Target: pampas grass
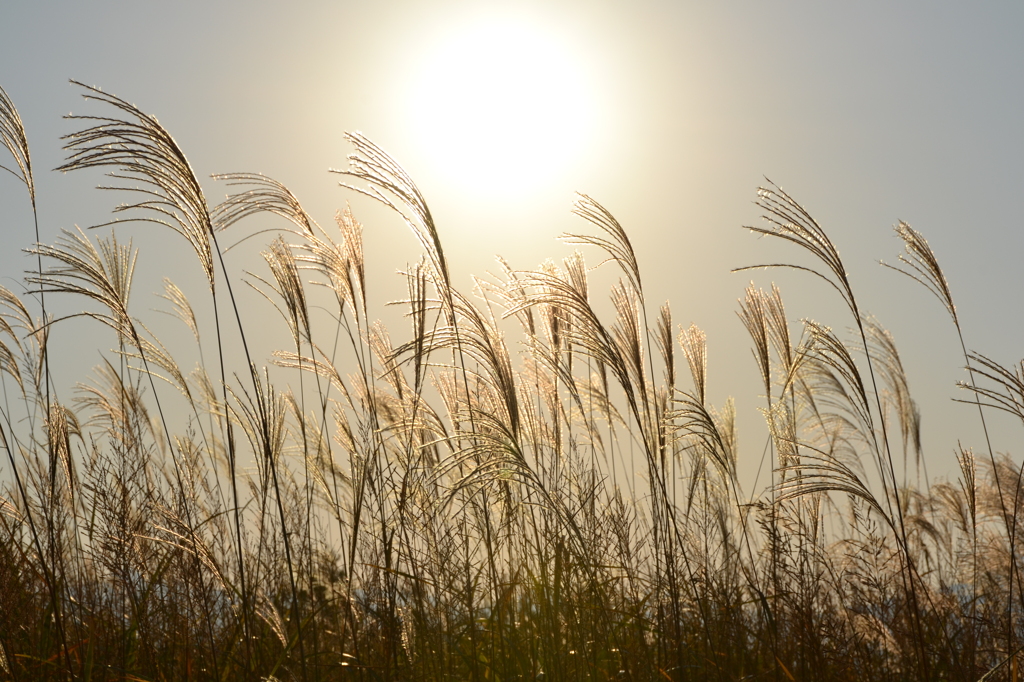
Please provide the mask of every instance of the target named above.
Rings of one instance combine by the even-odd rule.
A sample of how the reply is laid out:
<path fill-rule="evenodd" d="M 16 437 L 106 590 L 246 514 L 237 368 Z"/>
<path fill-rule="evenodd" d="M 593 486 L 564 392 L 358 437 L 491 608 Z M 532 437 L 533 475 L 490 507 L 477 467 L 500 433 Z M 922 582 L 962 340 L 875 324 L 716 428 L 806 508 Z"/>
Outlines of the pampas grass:
<path fill-rule="evenodd" d="M 583 251 L 525 272 L 509 267 L 465 290 L 455 287 L 428 203 L 397 161 L 358 133 L 342 184 L 398 212 L 421 244 L 424 257 L 405 268 L 407 330 L 387 329 L 369 309 L 361 224 L 347 205 L 325 229 L 282 183 L 252 172 L 215 175 L 229 194 L 212 207 L 184 153 L 157 119 L 120 98 L 80 84 L 93 114 L 71 117 L 82 129 L 66 137 L 66 172 L 106 170 L 123 202 L 104 232 L 66 231 L 54 244 L 37 243 L 26 295 L 0 288 L 0 442 L 5 459 L 0 498 L 0 680 L 67 680 L 519 680 L 936 680 L 1017 679 L 1024 628 L 1018 540 L 1024 506 L 1024 471 L 1008 456 L 958 449 L 959 481 L 920 480 L 920 420 L 895 340 L 880 322 L 864 314 L 833 238 L 794 198 L 772 184 L 758 192 L 766 223 L 749 229 L 787 242 L 812 262 L 757 266 L 796 268 L 838 293 L 852 328 L 852 338 L 811 320 L 790 321 L 779 287 L 746 289 L 737 312 L 752 342 L 772 457 L 772 484 L 753 494 L 740 488 L 735 406 L 710 404 L 707 336 L 696 326 L 675 329 L 669 304 L 651 309 L 630 237 L 609 210 L 582 194 L 573 209 L 588 228 L 562 238 Z M 165 299 L 188 334 L 173 342 L 156 338 L 130 296 L 136 261 L 129 221 L 154 222 L 188 241 L 205 276 L 208 306 L 166 279 Z M 896 266 L 930 291 L 950 315 L 970 372 L 965 395 L 982 422 L 993 408 L 1024 418 L 1024 373 L 967 349 L 949 284 L 922 234 L 900 222 L 904 251 Z M 118 344 L 70 399 L 58 400 L 46 351 L 71 316 L 111 328 Z M 27 136 L 12 101 L 0 89 L 0 136 L 10 160 L 2 166 L 36 198 Z M 290 345 L 260 359 L 248 341 L 269 319 L 260 308 L 242 309 L 233 291 L 245 281 L 279 317 Z M 237 241 L 264 238 L 263 256 L 236 272 L 225 267 L 221 243 L 229 233 Z M 587 279 L 598 266 L 617 270 L 607 306 Z M 257 214 L 278 221 L 278 237 L 243 231 Z M 55 298 L 81 312 L 53 319 L 44 305 Z M 217 343 L 216 366 L 208 366 L 202 342 Z M 178 362 L 199 356 L 191 371 Z"/>

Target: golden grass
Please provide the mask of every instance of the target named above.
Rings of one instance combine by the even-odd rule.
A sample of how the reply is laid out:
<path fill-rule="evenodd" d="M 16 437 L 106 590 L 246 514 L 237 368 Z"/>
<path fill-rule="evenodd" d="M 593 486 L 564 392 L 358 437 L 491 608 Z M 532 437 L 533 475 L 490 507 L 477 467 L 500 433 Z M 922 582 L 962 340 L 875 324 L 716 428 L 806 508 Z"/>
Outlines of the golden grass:
<path fill-rule="evenodd" d="M 0 376 L 7 399 L 0 409 L 0 442 L 6 461 L 0 501 L 0 679 L 235 680 L 538 680 L 939 680 L 1015 679 L 1024 630 L 1018 539 L 1024 505 L 1022 470 L 1006 456 L 959 451 L 960 480 L 919 487 L 897 474 L 898 453 L 919 454 L 920 421 L 893 337 L 875 319 L 864 317 L 835 244 L 799 203 L 773 185 L 759 191 L 766 224 L 751 230 L 790 242 L 811 256 L 814 265 L 779 265 L 810 272 L 840 293 L 854 330 L 850 340 L 815 322 L 790 323 L 779 290 L 748 289 L 739 310 L 761 376 L 773 464 L 772 486 L 752 502 L 739 487 L 734 406 L 708 403 L 707 340 L 698 327 L 675 330 L 667 304 L 650 325 L 640 269 L 626 231 L 600 203 L 582 194 L 574 211 L 598 231 L 564 236 L 621 272 L 608 309 L 594 302 L 583 255 L 478 282 L 469 294 L 454 287 L 433 217 L 413 181 L 388 154 L 357 134 L 345 182 L 402 215 L 422 246 L 424 258 L 406 271 L 409 332 L 397 340 L 368 311 L 361 227 L 348 207 L 323 229 L 281 183 L 255 173 L 215 176 L 234 192 L 211 208 L 183 152 L 157 120 L 119 98 L 82 86 L 101 110 L 67 138 L 65 172 L 103 167 L 133 200 L 114 209 L 126 219 L 158 222 L 188 239 L 207 278 L 214 314 L 206 320 L 168 279 L 165 297 L 195 340 L 216 339 L 216 366 L 178 367 L 191 348 L 164 347 L 129 304 L 136 254 L 131 244 L 78 231 L 33 248 L 39 270 L 26 279 L 37 291 L 24 297 L 0 288 Z M 272 239 L 248 280 L 281 315 L 292 342 L 265 368 L 251 355 L 246 333 L 264 319 L 247 320 L 231 288 L 244 274 L 225 270 L 218 234 L 264 212 L 283 218 L 287 237 Z M 80 301 L 82 314 L 114 330 L 119 348 L 69 402 L 59 400 L 46 358 L 51 336 L 63 328 L 46 313 L 43 296 Z M 963 346 L 979 418 L 994 408 L 1024 417 L 1024 377 Z M 895 228 L 907 247 L 899 266 L 939 298 L 964 343 L 949 285 L 922 234 L 902 222 Z M 35 209 L 31 160 L 22 122 L 0 89 L 0 136 Z M 183 414 L 167 409 L 167 383 L 185 400 Z M 222 321 L 236 325 L 240 348 L 227 348 Z M 225 356 L 242 357 L 249 372 L 234 375 Z M 680 350 L 690 374 L 684 383 L 676 367 Z"/>

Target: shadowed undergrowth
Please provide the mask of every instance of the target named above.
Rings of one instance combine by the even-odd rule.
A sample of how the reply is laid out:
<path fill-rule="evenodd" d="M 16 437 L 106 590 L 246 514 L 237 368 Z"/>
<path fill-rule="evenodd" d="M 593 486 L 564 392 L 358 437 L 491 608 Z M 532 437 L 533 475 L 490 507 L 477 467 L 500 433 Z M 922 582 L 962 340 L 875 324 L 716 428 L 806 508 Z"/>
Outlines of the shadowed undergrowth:
<path fill-rule="evenodd" d="M 764 222 L 752 231 L 788 242 L 800 260 L 785 264 L 838 291 L 852 329 L 845 335 L 814 322 L 789 320 L 778 288 L 748 288 L 739 307 L 763 386 L 773 485 L 753 499 L 739 487 L 734 406 L 708 402 L 705 335 L 698 327 L 675 328 L 669 307 L 650 306 L 629 237 L 612 215 L 587 195 L 575 202 L 585 230 L 563 237 L 619 277 L 608 295 L 591 291 L 584 254 L 476 281 L 470 292 L 455 288 L 431 213 L 413 181 L 385 152 L 357 133 L 342 183 L 399 213 L 422 246 L 422 260 L 405 268 L 407 330 L 387 330 L 368 308 L 361 225 L 347 207 L 327 229 L 319 225 L 286 187 L 260 174 L 214 175 L 229 194 L 212 207 L 184 154 L 157 120 L 117 97 L 81 85 L 92 110 L 66 139 L 64 171 L 103 169 L 120 192 L 119 219 L 156 222 L 190 242 L 205 277 L 203 316 L 182 289 L 167 280 L 166 303 L 191 334 L 182 348 L 164 346 L 129 303 L 137 251 L 110 233 L 67 231 L 54 243 L 33 246 L 37 266 L 22 295 L 0 287 L 0 450 L 0 680 L 282 680 L 710 680 L 1017 679 L 1017 656 L 1024 641 L 1018 534 L 1024 502 L 1021 468 L 989 447 L 959 450 L 960 480 L 919 485 L 903 463 L 919 455 L 920 421 L 892 335 L 861 308 L 838 251 L 821 226 L 791 197 L 772 184 L 758 193 Z M 922 234 L 902 222 L 895 229 L 906 247 L 896 267 L 929 289 L 949 314 L 970 375 L 964 419 L 981 419 L 994 408 L 1024 417 L 1023 371 L 967 350 L 947 281 Z M 46 311 L 55 299 L 108 328 L 116 343 L 87 383 L 68 391 L 50 370 L 46 351 L 66 324 Z M 258 214 L 272 214 L 283 232 L 244 273 L 225 269 L 220 238 L 239 235 Z M 24 127 L 6 93 L 0 90 L 0 137 L 10 155 L 3 167 L 25 185 L 35 215 L 35 183 Z M 252 334 L 266 325 L 266 308 L 241 307 L 234 291 L 243 281 L 261 293 L 283 323 L 290 343 L 267 358 L 255 357 Z"/>

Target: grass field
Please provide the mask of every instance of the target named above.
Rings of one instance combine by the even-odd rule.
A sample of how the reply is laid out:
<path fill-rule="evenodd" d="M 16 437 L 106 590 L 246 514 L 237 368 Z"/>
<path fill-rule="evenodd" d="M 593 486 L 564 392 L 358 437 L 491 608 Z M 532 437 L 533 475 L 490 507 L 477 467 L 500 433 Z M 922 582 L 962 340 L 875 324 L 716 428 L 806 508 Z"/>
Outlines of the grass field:
<path fill-rule="evenodd" d="M 851 333 L 788 319 L 779 289 L 749 288 L 739 310 L 760 371 L 773 472 L 771 487 L 754 497 L 738 485 L 735 408 L 708 403 L 705 336 L 698 327 L 676 328 L 669 308 L 649 305 L 629 237 L 611 214 L 587 195 L 577 199 L 581 233 L 565 237 L 583 251 L 558 263 L 478 281 L 472 292 L 456 289 L 425 198 L 391 156 L 358 134 L 342 181 L 400 213 L 422 246 L 422 260 L 407 267 L 406 328 L 387 330 L 368 308 L 360 223 L 346 208 L 328 228 L 315 223 L 287 188 L 260 174 L 218 176 L 229 196 L 211 205 L 181 149 L 157 121 L 119 98 L 83 86 L 89 113 L 67 139 L 65 171 L 104 169 L 119 188 L 116 217 L 159 222 L 190 243 L 206 278 L 206 316 L 171 282 L 165 298 L 197 347 L 167 348 L 128 304 L 136 253 L 110 231 L 67 231 L 54 244 L 34 246 L 37 267 L 20 293 L 0 287 L 0 449 L 0 679 L 29 680 L 941 680 L 1018 679 L 1017 655 L 1024 647 L 1024 592 L 1021 580 L 1022 469 L 1006 455 L 961 449 L 959 482 L 925 481 L 903 471 L 919 452 L 920 422 L 892 335 L 862 311 L 833 241 L 796 200 L 772 185 L 758 191 L 764 222 L 753 231 L 786 241 L 808 280 L 839 292 Z M 57 299 L 111 330 L 118 345 L 88 383 L 70 392 L 50 370 L 47 348 L 65 327 L 46 310 Z M 962 418 L 983 421 L 995 409 L 1024 417 L 1024 375 L 963 348 L 972 383 Z M 950 335 L 962 332 L 953 298 L 936 258 L 921 234 L 902 222 L 899 268 L 929 289 L 950 315 Z M 224 269 L 222 240 L 260 212 L 275 214 L 286 229 L 244 273 Z M 292 339 L 265 368 L 247 341 L 269 317 L 237 306 L 236 291 L 245 280 L 265 294 Z M 7 95 L 0 90 L 0 135 L 9 154 L 1 164 L 23 183 L 35 213 L 35 179 L 22 123 Z M 590 290 L 585 256 L 619 280 L 608 293 Z M 177 357 L 204 357 L 195 367 L 179 366 Z"/>

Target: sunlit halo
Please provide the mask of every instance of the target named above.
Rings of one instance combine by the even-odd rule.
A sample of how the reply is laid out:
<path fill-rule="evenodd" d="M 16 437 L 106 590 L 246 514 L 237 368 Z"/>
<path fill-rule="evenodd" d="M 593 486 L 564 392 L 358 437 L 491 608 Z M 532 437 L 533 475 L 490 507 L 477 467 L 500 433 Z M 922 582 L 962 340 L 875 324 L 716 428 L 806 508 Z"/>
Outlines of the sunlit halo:
<path fill-rule="evenodd" d="M 558 177 L 580 153 L 591 131 L 593 107 L 581 72 L 567 51 L 548 35 L 521 23 L 492 20 L 475 24 L 448 36 L 417 68 L 408 112 L 417 140 L 431 158 L 431 164 L 451 181 L 477 192 L 519 191 L 547 183 Z"/>

